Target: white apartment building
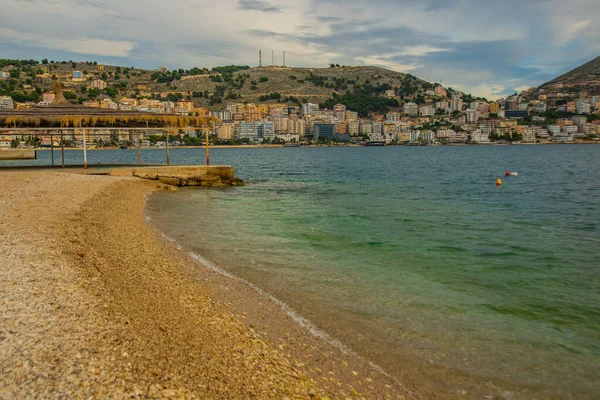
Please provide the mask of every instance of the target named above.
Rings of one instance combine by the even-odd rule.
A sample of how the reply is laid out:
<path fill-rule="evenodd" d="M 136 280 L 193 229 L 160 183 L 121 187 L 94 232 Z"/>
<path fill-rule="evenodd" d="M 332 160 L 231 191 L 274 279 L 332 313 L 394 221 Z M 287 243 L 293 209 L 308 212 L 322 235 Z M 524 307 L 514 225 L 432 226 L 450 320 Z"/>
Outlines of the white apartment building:
<path fill-rule="evenodd" d="M 307 115 L 311 114 L 311 115 L 318 111 L 319 111 L 319 106 L 318 104 L 308 103 L 303 103 L 302 106 L 302 111 L 303 115 Z"/>
<path fill-rule="evenodd" d="M 591 111 L 591 104 L 586 101 L 580 100 L 576 102 L 576 110 L 577 114 L 589 114 Z"/>
<path fill-rule="evenodd" d="M 574 125 L 564 125 L 562 129 L 563 133 L 567 134 L 568 135 L 572 135 L 577 133 L 579 129 L 578 126 Z"/>
<path fill-rule="evenodd" d="M 561 127 L 558 125 L 550 125 L 546 128 L 548 128 L 548 132 L 553 136 L 555 136 L 560 135 L 561 131 Z"/>
<path fill-rule="evenodd" d="M 476 123 L 478 119 L 478 115 L 476 110 L 471 109 L 467 109 L 469 110 L 466 110 L 466 123 Z"/>
<path fill-rule="evenodd" d="M 433 106 L 429 105 L 424 105 L 419 107 L 419 115 L 424 116 L 433 116 L 435 113 L 435 109 Z"/>
<path fill-rule="evenodd" d="M 404 103 L 403 110 L 405 115 L 413 116 L 417 116 L 419 112 L 419 107 L 414 103 L 410 102 L 405 104 Z"/>
<path fill-rule="evenodd" d="M 475 143 L 487 143 L 490 141 L 489 138 L 489 134 L 485 133 L 478 129 L 472 132 L 471 133 L 471 141 Z"/>
<path fill-rule="evenodd" d="M 536 143 L 536 130 L 532 128 L 528 129 L 526 129 L 522 132 L 522 136 L 523 136 L 522 142 L 527 143 Z"/>
<path fill-rule="evenodd" d="M 450 107 L 452 112 L 453 111 L 462 111 L 463 105 L 463 101 L 460 96 L 456 95 L 452 95 L 451 103 Z"/>
<path fill-rule="evenodd" d="M 90 88 L 102 90 L 106 88 L 107 87 L 107 83 L 105 81 L 98 79 L 94 80 L 90 83 Z"/>
<path fill-rule="evenodd" d="M 14 104 L 12 98 L 9 96 L 0 96 L 0 109 L 12 109 L 14 108 Z"/>
<path fill-rule="evenodd" d="M 276 134 L 275 137 L 277 139 L 283 141 L 287 143 L 294 142 L 298 143 L 300 139 L 300 135 L 296 134 L 291 134 L 287 133 L 289 134 Z"/>

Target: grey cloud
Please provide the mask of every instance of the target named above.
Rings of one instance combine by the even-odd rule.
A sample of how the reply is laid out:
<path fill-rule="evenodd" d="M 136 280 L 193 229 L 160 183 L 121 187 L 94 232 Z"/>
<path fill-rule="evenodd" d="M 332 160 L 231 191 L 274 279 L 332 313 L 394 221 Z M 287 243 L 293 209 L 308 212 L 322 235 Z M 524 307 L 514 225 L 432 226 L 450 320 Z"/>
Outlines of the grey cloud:
<path fill-rule="evenodd" d="M 271 4 L 265 1 L 261 0 L 238 0 L 238 4 L 237 8 L 240 10 L 255 11 L 268 12 L 272 12 L 276 13 L 281 11 L 282 13 L 283 7 Z"/>

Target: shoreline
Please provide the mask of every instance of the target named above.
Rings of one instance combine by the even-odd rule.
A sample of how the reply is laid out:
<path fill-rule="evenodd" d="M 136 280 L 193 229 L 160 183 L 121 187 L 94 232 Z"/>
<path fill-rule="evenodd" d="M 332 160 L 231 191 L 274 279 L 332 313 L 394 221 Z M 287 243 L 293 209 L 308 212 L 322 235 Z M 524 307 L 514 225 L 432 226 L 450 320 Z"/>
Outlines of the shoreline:
<path fill-rule="evenodd" d="M 4 189 L 0 201 L 5 207 L 0 230 L 9 240 L 15 262 L 4 272 L 1 300 L 7 304 L 2 314 L 3 324 L 17 313 L 21 318 L 2 343 L 3 354 L 4 386 L 0 394 L 19 397 L 33 395 L 86 397 L 104 394 L 131 396 L 203 398 L 208 397 L 340 398 L 349 397 L 382 398 L 422 398 L 368 364 L 313 335 L 286 314 L 279 306 L 250 287 L 202 265 L 165 238 L 147 222 L 144 213 L 145 197 L 157 189 L 156 183 L 132 178 L 89 176 L 71 172 L 39 172 L 15 171 L 0 176 Z M 45 268 L 28 269 L 27 258 L 34 259 Z M 36 203 L 40 206 L 25 217 L 23 212 Z M 48 304 L 60 305 L 56 308 L 44 309 Z M 63 288 L 56 293 L 56 281 Z"/>
<path fill-rule="evenodd" d="M 546 145 L 595 145 L 600 144 L 599 140 L 580 140 L 582 141 L 564 142 L 554 142 L 548 141 L 537 143 L 468 143 L 438 144 L 440 143 L 425 145 L 389 144 L 380 147 L 448 147 L 471 146 L 515 146 Z M 364 145 L 356 144 L 349 144 L 345 145 L 309 145 L 293 147 L 287 147 L 283 145 L 229 145 L 209 146 L 210 150 L 219 149 L 255 149 L 278 148 L 310 148 L 333 147 L 365 147 Z M 205 150 L 205 146 L 170 146 L 168 150 L 185 149 L 194 149 Z M 102 148 L 88 147 L 86 151 L 96 151 L 123 150 L 118 147 Z M 141 147 L 141 150 L 156 150 L 165 151 L 165 147 Z M 50 147 L 38 148 L 27 148 L 27 150 L 46 151 L 53 151 Z M 71 147 L 63 149 L 66 151 L 84 151 L 83 147 Z M 58 146 L 54 148 L 55 152 L 60 152 L 61 148 Z M 137 147 L 130 147 L 124 150 L 137 150 Z"/>

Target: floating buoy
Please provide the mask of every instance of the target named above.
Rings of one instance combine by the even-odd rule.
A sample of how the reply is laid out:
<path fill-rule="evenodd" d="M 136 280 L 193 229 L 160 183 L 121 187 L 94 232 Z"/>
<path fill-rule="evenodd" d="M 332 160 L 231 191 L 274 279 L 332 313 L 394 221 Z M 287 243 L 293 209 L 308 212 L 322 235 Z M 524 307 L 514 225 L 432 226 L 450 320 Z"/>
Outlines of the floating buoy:
<path fill-rule="evenodd" d="M 511 172 L 507 171 L 505 172 L 505 176 L 510 176 L 511 174 Z"/>
<path fill-rule="evenodd" d="M 497 179 L 496 181 L 496 185 L 499 186 L 503 185 L 502 184 L 502 180 L 501 179 Z"/>
<path fill-rule="evenodd" d="M 518 172 L 511 172 L 510 175 L 513 176 L 518 176 Z"/>

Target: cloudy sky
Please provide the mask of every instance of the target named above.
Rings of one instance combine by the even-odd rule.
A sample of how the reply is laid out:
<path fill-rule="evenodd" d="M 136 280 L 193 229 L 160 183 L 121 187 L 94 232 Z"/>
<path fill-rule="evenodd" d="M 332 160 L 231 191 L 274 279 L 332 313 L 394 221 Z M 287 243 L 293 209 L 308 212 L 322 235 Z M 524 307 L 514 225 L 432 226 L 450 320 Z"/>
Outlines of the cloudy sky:
<path fill-rule="evenodd" d="M 374 65 L 412 74 L 430 81 L 442 81 L 444 85 L 492 98 L 540 84 L 566 71 L 600 55 L 600 0 L 507 0 L 487 2 L 472 0 L 216 0 L 0 0 L 0 57 L 87 61 L 96 60 L 103 63 L 150 68 L 166 65 L 171 69 L 236 64 L 258 65 L 258 49 L 263 49 L 263 62 L 270 64 L 271 50 L 275 50 L 277 64 L 281 63 L 282 51 L 286 51 L 287 65 L 321 67 L 333 62 L 345 65 Z"/>

